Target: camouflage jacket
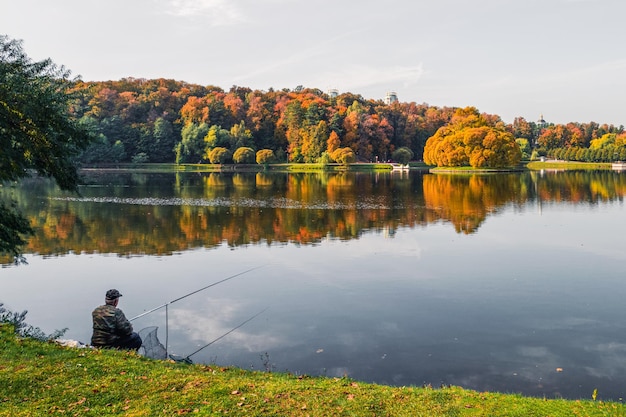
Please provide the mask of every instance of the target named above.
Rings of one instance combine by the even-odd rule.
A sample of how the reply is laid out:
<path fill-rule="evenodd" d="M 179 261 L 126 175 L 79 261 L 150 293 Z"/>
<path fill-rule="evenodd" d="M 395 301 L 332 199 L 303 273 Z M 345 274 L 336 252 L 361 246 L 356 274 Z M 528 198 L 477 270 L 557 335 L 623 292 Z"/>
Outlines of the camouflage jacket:
<path fill-rule="evenodd" d="M 127 319 L 122 311 L 114 306 L 110 305 L 103 305 L 98 307 L 92 312 L 93 324 L 93 332 L 91 342 L 93 346 L 111 346 L 115 341 L 121 337 L 130 335 L 133 331 L 132 325 Z"/>

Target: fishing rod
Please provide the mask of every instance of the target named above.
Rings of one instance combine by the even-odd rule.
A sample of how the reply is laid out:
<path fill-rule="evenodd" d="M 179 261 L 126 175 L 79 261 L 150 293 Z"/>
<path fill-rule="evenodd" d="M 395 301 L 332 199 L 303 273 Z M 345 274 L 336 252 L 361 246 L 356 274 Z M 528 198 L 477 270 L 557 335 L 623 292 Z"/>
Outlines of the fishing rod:
<path fill-rule="evenodd" d="M 266 311 L 270 307 L 266 307 L 266 308 L 257 313 L 253 316 L 249 318 L 237 326 L 208 343 L 198 349 L 192 353 L 183 358 L 181 358 L 175 355 L 169 355 L 170 358 L 178 362 L 193 363 L 191 360 L 191 356 L 192 356 L 228 335 L 233 332 L 240 328 L 260 315 Z"/>
<path fill-rule="evenodd" d="M 230 276 L 219 281 L 213 283 L 189 293 L 182 296 L 171 301 L 144 312 L 128 320 L 133 321 L 139 318 L 149 314 L 185 298 L 212 287 L 252 271 L 260 268 L 265 265 L 261 265 L 236 274 Z"/>
<path fill-rule="evenodd" d="M 230 280 L 259 268 L 263 267 L 265 265 L 261 265 L 230 276 L 184 295 L 166 303 L 149 310 L 134 317 L 128 320 L 133 321 L 141 317 L 145 316 L 158 310 L 165 307 L 165 354 L 167 358 L 168 345 L 169 343 L 169 305 L 202 291 L 227 281 Z"/>

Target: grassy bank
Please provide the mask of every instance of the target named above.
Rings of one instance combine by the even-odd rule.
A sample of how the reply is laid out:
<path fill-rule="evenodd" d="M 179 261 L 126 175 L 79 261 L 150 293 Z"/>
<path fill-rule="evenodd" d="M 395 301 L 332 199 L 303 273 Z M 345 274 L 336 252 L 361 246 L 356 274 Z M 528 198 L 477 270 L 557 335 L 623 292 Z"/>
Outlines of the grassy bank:
<path fill-rule="evenodd" d="M 496 173 L 518 172 L 526 170 L 524 167 L 498 168 L 476 168 L 469 166 L 463 166 L 461 167 L 441 167 L 431 168 L 429 171 L 432 173 L 442 173 L 465 174 L 482 174 Z"/>
<path fill-rule="evenodd" d="M 539 161 L 535 161 L 527 163 L 527 168 L 533 170 L 549 169 L 568 170 L 612 170 L 612 163 L 593 163 L 581 162 L 559 161 L 547 161 L 543 162 Z"/>
<path fill-rule="evenodd" d="M 119 163 L 117 164 L 104 164 L 83 167 L 84 170 L 104 170 L 146 172 L 253 172 L 274 171 L 300 172 L 331 171 L 362 171 L 366 172 L 379 171 L 392 171 L 391 165 L 386 163 L 358 163 L 343 165 L 334 163 L 325 165 L 313 163 L 288 163 L 270 164 L 266 167 L 256 164 L 227 164 L 223 165 L 213 164 L 155 164 L 149 163 L 143 164 Z M 474 168 L 469 166 L 457 167 L 430 167 L 421 162 L 412 162 L 408 164 L 412 170 L 429 170 L 434 173 L 496 173 L 522 171 L 526 169 L 535 170 L 547 169 L 570 170 L 612 170 L 612 163 L 593 163 L 562 161 L 532 161 L 515 167 L 505 168 Z"/>
<path fill-rule="evenodd" d="M 507 416 L 609 416 L 626 415 L 626 407 L 621 404 L 589 400 L 583 401 L 548 400 L 511 395 L 470 391 L 455 387 L 435 389 L 410 387 L 398 388 L 362 383 L 345 378 L 314 378 L 284 374 L 247 371 L 216 366 L 189 365 L 145 359 L 132 353 L 104 350 L 65 348 L 49 342 L 17 338 L 8 324 L 0 324 L 0 416 L 44 416 L 51 415 L 96 416 L 122 415 L 129 416 L 183 415 L 282 416 Z"/>
<path fill-rule="evenodd" d="M 514 172 L 528 170 L 608 170 L 612 169 L 612 163 L 590 163 L 582 162 L 560 161 L 531 161 L 533 162 L 521 163 L 518 167 L 510 168 L 474 168 L 466 166 L 460 167 L 439 167 L 430 169 L 431 173 L 491 173 Z"/>

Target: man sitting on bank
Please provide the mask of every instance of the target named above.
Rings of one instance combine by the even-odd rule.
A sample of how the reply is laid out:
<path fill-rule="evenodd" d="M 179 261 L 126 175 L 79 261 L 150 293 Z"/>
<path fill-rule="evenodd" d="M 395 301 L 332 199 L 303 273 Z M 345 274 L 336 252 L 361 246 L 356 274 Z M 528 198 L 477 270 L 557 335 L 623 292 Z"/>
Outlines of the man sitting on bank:
<path fill-rule="evenodd" d="M 116 307 L 122 294 L 116 289 L 112 289 L 106 292 L 105 300 L 105 304 L 98 307 L 92 312 L 93 324 L 93 332 L 91 340 L 91 346 L 132 350 L 137 350 L 142 346 L 142 341 L 139 335 L 133 331 L 132 325 L 127 319 L 122 311 Z"/>

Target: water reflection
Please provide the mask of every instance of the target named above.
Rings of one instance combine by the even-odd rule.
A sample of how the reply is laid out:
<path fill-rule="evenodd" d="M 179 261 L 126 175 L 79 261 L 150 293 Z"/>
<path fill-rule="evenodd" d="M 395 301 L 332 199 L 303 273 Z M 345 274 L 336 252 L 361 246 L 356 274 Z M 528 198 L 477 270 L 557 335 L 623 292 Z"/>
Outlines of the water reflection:
<path fill-rule="evenodd" d="M 452 384 L 479 390 L 497 390 L 552 397 L 587 398 L 597 387 L 602 398 L 624 398 L 626 356 L 623 303 L 626 292 L 624 280 L 623 221 L 626 174 L 607 172 L 522 173 L 497 175 L 365 174 L 117 174 L 89 172 L 79 195 L 61 193 L 47 181 L 29 180 L 10 191 L 38 231 L 29 246 L 28 265 L 2 269 L 2 302 L 12 310 L 29 309 L 29 321 L 48 332 L 69 326 L 68 337 L 83 341 L 90 339 L 90 313 L 109 287 L 124 289 L 123 309 L 129 318 L 223 278 L 259 265 L 265 267 L 175 303 L 169 310 L 169 351 L 184 357 L 269 306 L 262 316 L 194 356 L 194 361 L 261 369 L 268 365 L 280 371 L 337 376 L 397 385 Z M 137 329 L 159 325 L 162 342 L 166 319 L 162 309 L 135 322 Z"/>
<path fill-rule="evenodd" d="M 608 171 L 498 174 L 494 175 L 457 175 L 413 173 L 399 176 L 388 173 L 322 173 L 304 174 L 274 173 L 226 173 L 184 174 L 112 173 L 89 171 L 78 195 L 59 192 L 52 182 L 41 179 L 27 179 L 11 193 L 36 230 L 36 234 L 29 242 L 27 253 L 50 255 L 73 253 L 112 253 L 122 255 L 166 255 L 194 248 L 210 248 L 226 243 L 231 246 L 284 243 L 315 244 L 326 238 L 355 239 L 370 231 L 383 231 L 392 236 L 399 227 L 420 227 L 439 222 L 450 223 L 458 233 L 471 234 L 476 232 L 488 216 L 509 205 L 520 207 L 528 203 L 566 202 L 575 204 L 622 200 L 626 191 L 626 175 Z"/>

